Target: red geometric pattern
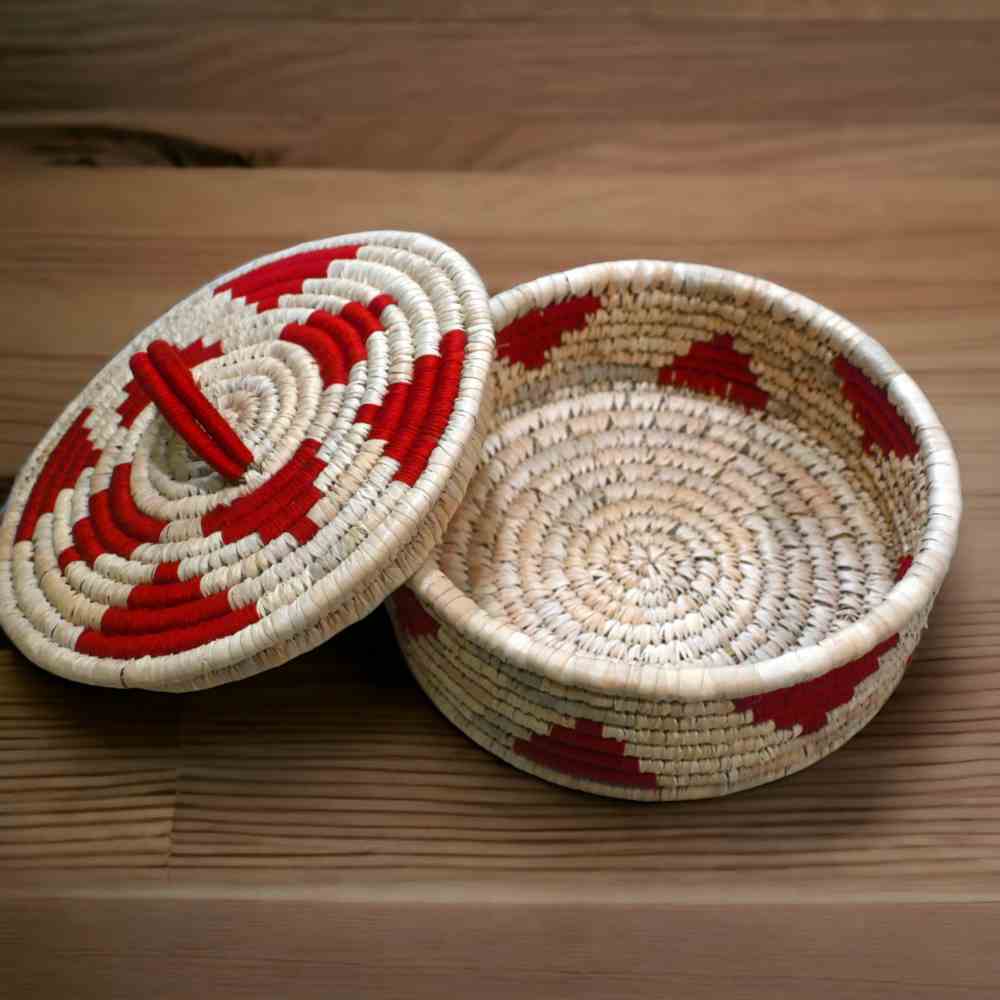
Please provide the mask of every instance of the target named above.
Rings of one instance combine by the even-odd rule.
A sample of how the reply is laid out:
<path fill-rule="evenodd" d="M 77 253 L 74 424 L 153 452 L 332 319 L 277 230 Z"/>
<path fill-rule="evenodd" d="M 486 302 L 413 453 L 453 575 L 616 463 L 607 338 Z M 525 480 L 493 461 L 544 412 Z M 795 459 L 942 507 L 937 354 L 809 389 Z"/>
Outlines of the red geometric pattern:
<path fill-rule="evenodd" d="M 828 713 L 851 699 L 858 684 L 878 669 L 880 658 L 898 644 L 899 637 L 896 633 L 865 655 L 822 676 L 781 690 L 739 699 L 734 702 L 737 712 L 752 710 L 755 723 L 773 721 L 777 729 L 790 728 L 801 723 L 804 735 L 817 731 L 826 724 Z M 903 578 L 913 562 L 912 556 L 906 553 L 899 561 L 896 577 L 897 581 Z"/>
<path fill-rule="evenodd" d="M 128 559 L 140 544 L 158 540 L 165 523 L 149 517 L 136 508 L 130 496 L 127 504 L 118 507 L 113 498 L 120 490 L 122 481 L 127 483 L 131 470 L 130 463 L 124 463 L 113 470 L 111 488 L 96 492 L 91 498 L 88 516 L 76 522 L 73 528 L 74 542 L 80 556 L 92 565 L 99 555 L 108 552 Z"/>
<path fill-rule="evenodd" d="M 414 361 L 412 382 L 401 381 L 389 385 L 381 404 L 362 404 L 354 421 L 371 425 L 370 439 L 386 441 L 384 454 L 400 463 L 393 479 L 412 486 L 421 477 L 452 413 L 459 389 L 466 342 L 465 331 L 453 330 L 441 336 L 438 355 L 423 355 Z M 396 301 L 387 293 L 375 296 L 367 307 L 357 302 L 347 303 L 336 317 L 322 310 L 314 311 L 305 324 L 288 323 L 279 338 L 300 345 L 314 354 L 325 386 L 346 383 L 350 368 L 367 358 L 366 341 L 373 333 L 383 330 L 380 320 L 382 312 Z M 301 292 L 306 279 L 324 276 L 332 259 L 353 259 L 360 247 L 349 246 L 302 253 L 265 265 L 217 287 L 216 294 L 228 290 L 261 312 L 278 307 L 280 295 Z M 295 533 L 301 541 L 311 537 L 309 524 L 299 521 Z"/>
<path fill-rule="evenodd" d="M 405 586 L 400 588 L 393 594 L 392 599 L 397 620 L 404 632 L 411 637 L 436 636 L 439 630 L 439 624 L 425 609 L 411 589 Z"/>
<path fill-rule="evenodd" d="M 124 659 L 180 653 L 232 634 L 260 620 L 255 604 L 233 609 L 228 590 L 204 595 L 202 576 L 180 579 L 180 562 L 157 564 L 150 582 L 131 586 L 125 606 L 107 607 L 97 628 L 83 628 L 75 647 L 83 654 Z M 117 408 L 123 426 L 128 428 L 151 401 L 191 449 L 229 478 L 239 479 L 254 457 L 200 388 L 192 369 L 224 353 L 221 341 L 207 346 L 199 339 L 180 350 L 160 339 L 129 360 L 134 377 L 125 387 L 126 400 Z M 414 359 L 412 380 L 389 385 L 382 402 L 360 406 L 355 421 L 369 425 L 368 437 L 385 441 L 384 454 L 400 463 L 394 479 L 413 485 L 420 477 L 450 418 L 458 392 L 466 344 L 465 332 L 453 329 L 440 339 L 438 353 Z M 321 441 L 306 438 L 286 464 L 259 487 L 202 516 L 201 527 L 204 537 L 219 532 L 225 545 L 257 532 L 265 544 L 288 532 L 303 544 L 320 529 L 307 515 L 323 494 L 315 483 L 328 464 L 319 457 Z M 131 462 L 121 462 L 112 469 L 109 486 L 91 496 L 87 515 L 73 525 L 71 545 L 57 555 L 63 572 L 76 561 L 92 565 L 104 553 L 130 559 L 141 544 L 160 541 L 167 523 L 140 511 L 133 498 Z M 389 294 L 378 294 L 366 305 L 350 301 L 335 314 L 318 308 L 304 321 L 285 324 L 278 338 L 310 352 L 324 387 L 347 384 L 352 367 L 368 360 L 367 338 L 382 330 L 381 314 L 396 302 Z M 359 247 L 348 246 L 298 254 L 255 269 L 216 288 L 216 294 L 228 291 L 260 312 L 278 308 L 281 295 L 301 292 L 306 279 L 325 276 L 331 260 L 354 258 Z M 19 527 L 19 538 L 31 538 L 40 515 L 52 509 L 60 489 L 74 486 L 84 468 L 96 464 L 101 452 L 91 446 L 85 425 L 90 409 L 83 411 L 58 444 L 34 486 Z M 437 625 L 408 590 L 396 602 L 413 635 L 436 633 Z"/>
<path fill-rule="evenodd" d="M 802 736 L 818 731 L 827 724 L 829 712 L 845 704 L 852 698 L 857 685 L 878 669 L 880 658 L 898 644 L 899 637 L 896 633 L 863 656 L 817 678 L 779 690 L 734 700 L 737 712 L 752 711 L 754 723 L 774 722 L 776 729 L 789 729 L 797 725 L 802 725 Z"/>
<path fill-rule="evenodd" d="M 833 364 L 834 369 L 843 381 L 842 394 L 851 404 L 854 417 L 864 431 L 863 450 L 870 453 L 877 445 L 886 456 L 891 453 L 901 457 L 915 457 L 919 451 L 919 446 L 911 430 L 890 402 L 884 389 L 875 386 L 861 370 L 842 357 L 838 357 Z"/>
<path fill-rule="evenodd" d="M 255 305 L 259 313 L 277 307 L 280 296 L 286 294 L 299 294 L 306 279 L 325 277 L 332 260 L 354 259 L 360 248 L 357 244 L 309 251 L 285 257 L 247 272 L 217 287 L 215 294 L 230 291 L 234 299 L 243 298 L 248 305 Z"/>
<path fill-rule="evenodd" d="M 254 604 L 234 611 L 229 602 L 228 590 L 204 597 L 200 577 L 180 581 L 177 562 L 158 565 L 152 582 L 131 587 L 126 606 L 105 609 L 98 629 L 85 629 L 77 639 L 76 650 L 96 656 L 127 658 L 180 652 L 235 632 L 258 620 L 259 615 Z M 73 526 L 73 545 L 58 555 L 62 570 L 80 559 L 92 566 L 99 556 L 108 552 L 128 559 L 140 543 L 158 540 L 166 524 L 141 512 L 134 504 L 129 485 L 132 465 L 124 462 L 113 469 L 110 488 L 93 494 L 88 514 Z"/>
<path fill-rule="evenodd" d="M 758 386 L 757 377 L 750 369 L 750 356 L 735 350 L 733 335 L 719 333 L 709 343 L 697 342 L 692 344 L 688 353 L 677 357 L 673 363 L 662 367 L 657 381 L 662 385 L 672 384 L 686 387 L 697 392 L 737 401 L 749 409 L 764 410 L 770 396 Z"/>
<path fill-rule="evenodd" d="M 353 323 L 341 315 L 335 316 L 323 310 L 315 310 L 304 324 L 288 323 L 282 331 L 278 339 L 299 345 L 311 353 L 317 362 L 324 388 L 334 384 L 346 384 L 349 371 L 353 365 L 367 358 L 365 341 L 372 332 L 382 329 L 377 320 L 369 314 L 372 323 Z M 357 319 L 357 313 L 353 311 L 349 314 Z M 364 311 L 357 302 L 348 306 L 357 306 Z"/>
<path fill-rule="evenodd" d="M 297 523 L 296 515 L 300 507 L 310 508 L 323 494 L 312 484 L 327 464 L 316 456 L 322 444 L 316 439 L 306 439 L 284 466 L 256 489 L 239 497 L 230 504 L 217 507 L 203 516 L 201 522 L 202 534 L 207 537 L 218 531 L 222 532 L 223 543 L 229 544 L 258 530 L 276 538 L 284 531 L 297 526 L 296 534 L 308 533 L 308 527 Z M 310 522 L 314 533 L 317 527 Z"/>
<path fill-rule="evenodd" d="M 532 734 L 530 740 L 516 739 L 513 745 L 515 752 L 548 768 L 571 775 L 608 783 L 643 788 L 656 788 L 655 774 L 640 771 L 640 760 L 626 754 L 626 743 L 603 737 L 603 725 L 589 720 L 577 719 L 573 729 L 554 724 L 546 735 Z M 827 724 L 829 713 L 850 700 L 859 684 L 878 669 L 881 657 L 898 645 L 899 634 L 892 636 L 865 655 L 820 677 L 777 691 L 736 699 L 733 704 L 737 712 L 752 711 L 754 724 L 773 722 L 776 729 L 789 729 L 801 724 L 803 736 L 816 732 Z M 897 579 L 902 579 L 913 559 L 906 555 L 900 561 Z"/>
<path fill-rule="evenodd" d="M 444 334 L 439 343 L 440 356 L 426 355 L 416 359 L 414 366 L 414 380 L 405 403 L 406 421 L 395 437 L 388 440 L 385 455 L 400 461 L 400 466 L 393 478 L 412 487 L 422 474 L 432 453 L 445 429 L 458 395 L 466 343 L 466 334 L 460 330 L 453 330 Z M 378 437 L 373 427 L 372 437 Z"/>
<path fill-rule="evenodd" d="M 552 348 L 560 345 L 566 332 L 581 330 L 590 316 L 601 308 L 600 298 L 588 295 L 580 297 L 533 311 L 514 321 L 497 333 L 496 348 L 498 358 L 521 364 L 527 369 L 537 369 L 545 364 L 547 352 Z"/>
<path fill-rule="evenodd" d="M 54 509 L 58 495 L 62 489 L 72 487 L 85 469 L 97 465 L 101 452 L 91 444 L 85 422 L 92 412 L 90 408 L 84 408 L 72 423 L 51 453 L 33 486 L 19 522 L 15 542 L 30 540 L 33 536 L 39 518 Z"/>
<path fill-rule="evenodd" d="M 532 734 L 530 740 L 516 739 L 513 746 L 515 752 L 541 765 L 563 773 L 605 783 L 653 790 L 657 787 L 655 774 L 641 771 L 639 758 L 627 755 L 625 742 L 604 737 L 602 724 L 590 720 L 576 719 L 573 729 L 560 725 L 552 725 L 547 735 Z"/>

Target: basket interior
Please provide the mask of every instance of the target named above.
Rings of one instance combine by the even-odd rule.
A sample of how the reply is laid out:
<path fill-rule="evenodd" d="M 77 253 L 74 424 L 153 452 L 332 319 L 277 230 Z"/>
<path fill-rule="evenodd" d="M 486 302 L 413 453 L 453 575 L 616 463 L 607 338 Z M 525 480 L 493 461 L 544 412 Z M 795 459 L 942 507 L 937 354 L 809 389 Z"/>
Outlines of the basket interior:
<path fill-rule="evenodd" d="M 928 479 L 914 433 L 869 372 L 853 362 L 834 325 L 779 316 L 770 302 L 713 291 L 703 296 L 655 286 L 611 288 L 528 309 L 498 332 L 498 361 L 493 370 L 496 412 L 477 473 L 437 555 L 438 566 L 455 585 L 492 617 L 551 647 L 632 661 L 717 667 L 760 661 L 819 641 L 875 609 L 905 570 L 928 519 Z"/>

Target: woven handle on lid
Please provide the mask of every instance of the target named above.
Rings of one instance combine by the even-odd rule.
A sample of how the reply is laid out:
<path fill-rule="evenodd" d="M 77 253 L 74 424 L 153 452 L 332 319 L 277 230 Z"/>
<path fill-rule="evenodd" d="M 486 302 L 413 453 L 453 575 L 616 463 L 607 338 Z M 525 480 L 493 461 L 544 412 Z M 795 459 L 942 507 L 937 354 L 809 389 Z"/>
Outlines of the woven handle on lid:
<path fill-rule="evenodd" d="M 166 341 L 156 340 L 150 344 L 147 351 L 136 354 L 130 359 L 130 367 L 136 379 L 168 423 L 184 440 L 190 448 L 226 478 L 239 481 L 255 457 L 221 414 L 202 392 L 179 351 Z"/>

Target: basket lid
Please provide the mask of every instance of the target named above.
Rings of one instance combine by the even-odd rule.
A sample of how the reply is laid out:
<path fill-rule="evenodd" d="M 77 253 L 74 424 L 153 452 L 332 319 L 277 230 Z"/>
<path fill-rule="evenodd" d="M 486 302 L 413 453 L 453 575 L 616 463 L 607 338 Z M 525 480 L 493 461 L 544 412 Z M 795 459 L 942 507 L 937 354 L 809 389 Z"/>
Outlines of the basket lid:
<path fill-rule="evenodd" d="M 409 576 L 435 545 L 467 485 L 476 446 L 478 417 L 495 337 L 480 276 L 458 252 L 424 235 L 384 231 L 319 240 L 260 258 L 205 285 L 144 330 L 93 379 L 39 443 L 14 485 L 0 534 L 0 621 L 16 645 L 39 666 L 74 680 L 110 686 L 188 691 L 231 681 L 286 662 L 363 616 Z"/>

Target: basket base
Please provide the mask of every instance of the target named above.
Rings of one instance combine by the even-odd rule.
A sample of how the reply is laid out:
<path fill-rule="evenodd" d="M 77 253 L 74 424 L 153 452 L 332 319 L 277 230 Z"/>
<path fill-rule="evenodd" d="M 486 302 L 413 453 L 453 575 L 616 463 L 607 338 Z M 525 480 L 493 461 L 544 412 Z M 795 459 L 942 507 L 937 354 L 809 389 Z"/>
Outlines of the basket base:
<path fill-rule="evenodd" d="M 511 416 L 497 426 L 486 442 L 485 458 L 440 552 L 440 568 L 482 609 L 538 641 L 584 654 L 661 665 L 701 662 L 711 667 L 757 662 L 819 641 L 878 606 L 895 582 L 898 559 L 890 526 L 861 478 L 863 470 L 849 467 L 837 453 L 789 421 L 669 388 L 633 385 L 579 395 Z"/>

